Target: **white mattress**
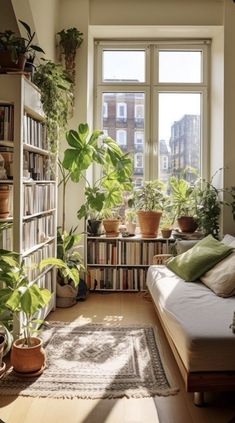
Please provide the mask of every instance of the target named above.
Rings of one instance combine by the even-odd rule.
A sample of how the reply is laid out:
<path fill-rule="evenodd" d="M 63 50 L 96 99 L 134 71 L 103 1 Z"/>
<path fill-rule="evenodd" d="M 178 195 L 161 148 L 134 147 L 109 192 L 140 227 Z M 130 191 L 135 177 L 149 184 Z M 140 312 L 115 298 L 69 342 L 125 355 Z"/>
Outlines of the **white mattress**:
<path fill-rule="evenodd" d="M 147 276 L 147 285 L 150 292 L 160 313 L 165 326 L 175 345 L 186 369 L 191 372 L 200 371 L 218 371 L 235 370 L 235 336 L 229 326 L 232 322 L 233 314 L 235 310 L 235 297 L 223 298 L 216 296 L 213 292 L 200 282 L 185 282 L 164 266 L 150 266 Z"/>

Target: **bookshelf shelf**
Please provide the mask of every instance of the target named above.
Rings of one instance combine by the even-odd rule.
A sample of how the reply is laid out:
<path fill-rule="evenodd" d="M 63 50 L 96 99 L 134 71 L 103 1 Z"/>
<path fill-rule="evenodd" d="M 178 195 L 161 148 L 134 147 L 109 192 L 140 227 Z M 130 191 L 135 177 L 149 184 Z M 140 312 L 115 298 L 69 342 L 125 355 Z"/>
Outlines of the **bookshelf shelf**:
<path fill-rule="evenodd" d="M 17 251 L 23 259 L 28 276 L 31 282 L 49 289 L 53 295 L 50 305 L 40 313 L 43 319 L 55 306 L 56 277 L 55 269 L 51 267 L 40 273 L 37 265 L 42 259 L 56 256 L 57 204 L 56 173 L 52 171 L 53 159 L 48 149 L 45 119 L 43 111 L 39 89 L 22 75 L 14 74 L 0 74 L 0 90 L 1 94 L 0 107 L 0 154 L 4 156 L 6 172 L 9 180 L 0 180 L 0 184 L 8 184 L 12 192 L 10 217 L 0 219 L 0 223 L 13 223 L 1 231 L 0 248 Z"/>
<path fill-rule="evenodd" d="M 149 265 L 153 263 L 153 256 L 157 254 L 165 254 L 169 252 L 169 244 L 174 241 L 173 239 L 153 238 L 143 238 L 137 235 L 133 237 L 108 237 L 104 236 L 96 237 L 87 237 L 87 268 L 88 272 L 87 281 L 89 287 L 93 290 L 137 291 L 141 291 L 146 289 L 146 276 Z"/>

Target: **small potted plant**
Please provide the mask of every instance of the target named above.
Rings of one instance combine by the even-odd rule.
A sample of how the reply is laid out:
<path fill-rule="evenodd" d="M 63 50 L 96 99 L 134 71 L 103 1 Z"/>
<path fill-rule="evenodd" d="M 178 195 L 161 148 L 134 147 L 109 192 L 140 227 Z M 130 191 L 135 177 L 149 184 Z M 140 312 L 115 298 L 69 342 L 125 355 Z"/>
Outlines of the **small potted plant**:
<path fill-rule="evenodd" d="M 51 299 L 51 294 L 47 289 L 41 288 L 36 284 L 31 284 L 25 273 L 23 263 L 20 259 L 20 256 L 16 253 L 5 250 L 0 250 L 0 276 L 2 284 L 2 288 L 0 291 L 0 309 L 3 307 L 13 313 L 14 317 L 19 319 L 22 324 L 23 332 L 19 334 L 19 338 L 13 342 L 11 354 L 11 363 L 15 371 L 20 374 L 27 374 L 33 376 L 42 372 L 45 366 L 45 353 L 42 347 L 42 342 L 40 338 L 33 335 L 38 332 L 38 325 L 44 323 L 34 315 L 47 305 Z"/>
<path fill-rule="evenodd" d="M 32 43 L 35 36 L 35 32 L 32 33 L 30 26 L 26 23 L 20 20 L 19 21 L 24 28 L 26 32 L 26 37 L 21 37 L 16 34 L 11 30 L 7 30 L 3 32 L 0 32 L 0 67 L 3 69 L 10 70 L 14 69 L 23 70 L 28 56 L 33 54 L 33 55 L 37 52 L 44 53 L 41 47 L 40 47 Z"/>
<path fill-rule="evenodd" d="M 78 48 L 79 48 L 83 41 L 83 33 L 79 31 L 76 27 L 73 27 L 66 30 L 64 29 L 57 33 L 60 37 L 59 44 L 61 54 L 64 55 L 65 61 L 65 68 L 74 84 L 75 82 L 75 62 L 76 52 Z"/>
<path fill-rule="evenodd" d="M 185 179 L 181 178 L 171 177 L 170 182 L 171 196 L 172 206 L 174 213 L 175 219 L 177 219 L 178 224 L 180 228 L 183 233 L 192 233 L 196 230 L 198 226 L 197 219 L 197 207 L 196 192 L 194 187 L 189 184 Z"/>
<path fill-rule="evenodd" d="M 164 184 L 158 180 L 144 182 L 143 186 L 135 190 L 134 194 L 128 201 L 128 205 L 136 209 L 142 237 L 151 238 L 157 237 L 160 221 L 166 198 L 166 195 L 164 191 Z"/>
<path fill-rule="evenodd" d="M 125 219 L 127 231 L 130 235 L 134 235 L 136 230 L 136 226 L 137 214 L 135 210 L 130 208 L 125 210 Z"/>

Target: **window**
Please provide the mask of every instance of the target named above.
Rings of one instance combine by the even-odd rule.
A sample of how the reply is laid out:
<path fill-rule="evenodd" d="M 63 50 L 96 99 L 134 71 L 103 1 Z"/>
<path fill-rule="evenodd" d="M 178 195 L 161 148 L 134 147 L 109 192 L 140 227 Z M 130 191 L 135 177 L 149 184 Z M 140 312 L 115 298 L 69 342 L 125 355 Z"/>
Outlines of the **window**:
<path fill-rule="evenodd" d="M 126 146 L 127 142 L 127 135 L 126 130 L 117 130 L 116 133 L 116 140 L 120 146 Z"/>
<path fill-rule="evenodd" d="M 98 69 L 96 83 L 98 96 L 96 115 L 96 126 L 106 128 L 110 136 L 117 138 L 119 145 L 125 146 L 125 150 L 133 154 L 135 171 L 134 180 L 136 187 L 143 179 L 148 180 L 159 178 L 167 183 L 171 175 L 182 176 L 185 169 L 193 167 L 193 174 L 205 176 L 208 164 L 207 146 L 208 138 L 206 130 L 208 126 L 207 106 L 208 96 L 208 81 L 207 77 L 209 41 L 198 40 L 187 40 L 184 44 L 173 39 L 172 42 L 165 41 L 123 43 L 100 41 L 96 48 Z M 192 181 L 192 172 L 188 176 L 186 171 L 183 177 Z M 104 111 L 106 107 L 108 111 L 107 117 Z"/>
<path fill-rule="evenodd" d="M 127 104 L 125 103 L 117 103 L 117 112 L 116 114 L 118 119 L 121 119 L 126 120 L 127 116 Z"/>
<path fill-rule="evenodd" d="M 103 105 L 103 118 L 106 119 L 108 118 L 108 103 L 104 102 Z"/>

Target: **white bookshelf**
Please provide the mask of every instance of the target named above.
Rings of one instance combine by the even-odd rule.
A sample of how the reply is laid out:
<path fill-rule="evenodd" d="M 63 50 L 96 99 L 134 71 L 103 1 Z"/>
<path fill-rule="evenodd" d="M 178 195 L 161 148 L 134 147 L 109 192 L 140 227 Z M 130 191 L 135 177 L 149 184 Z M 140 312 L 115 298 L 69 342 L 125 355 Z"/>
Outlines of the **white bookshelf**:
<path fill-rule="evenodd" d="M 40 274 L 38 269 L 34 269 L 40 260 L 47 257 L 56 256 L 57 201 L 56 175 L 51 173 L 53 158 L 47 148 L 45 122 L 45 118 L 42 107 L 39 89 L 22 75 L 8 75 L 2 74 L 0 78 L 0 105 L 4 114 L 3 105 L 10 106 L 12 122 L 6 119 L 5 126 L 1 133 L 0 151 L 13 151 L 13 179 L 1 180 L 0 184 L 9 184 L 12 188 L 12 208 L 10 217 L 0 219 L 1 223 L 12 223 L 12 228 L 8 228 L 7 232 L 1 234 L 1 248 L 12 249 L 21 255 L 22 259 L 27 263 L 27 270 L 30 280 L 51 291 L 53 295 L 52 300 L 48 307 L 41 312 L 40 317 L 45 318 L 50 311 L 55 308 L 56 278 L 55 269 L 50 266 Z M 4 134 L 10 134 L 10 139 L 5 139 Z M 25 178 L 25 171 L 29 173 Z M 7 125 L 12 125 L 8 129 Z"/>
<path fill-rule="evenodd" d="M 153 262 L 153 256 L 157 254 L 165 254 L 169 253 L 169 244 L 175 241 L 161 238 L 143 238 L 137 235 L 132 237 L 108 237 L 104 236 L 96 237 L 87 237 L 86 259 L 87 261 L 87 280 L 88 286 L 91 290 L 120 291 L 141 291 L 146 289 L 146 276 L 148 268 Z"/>

